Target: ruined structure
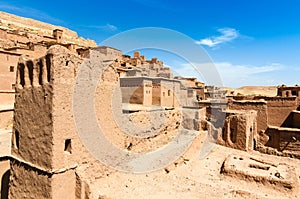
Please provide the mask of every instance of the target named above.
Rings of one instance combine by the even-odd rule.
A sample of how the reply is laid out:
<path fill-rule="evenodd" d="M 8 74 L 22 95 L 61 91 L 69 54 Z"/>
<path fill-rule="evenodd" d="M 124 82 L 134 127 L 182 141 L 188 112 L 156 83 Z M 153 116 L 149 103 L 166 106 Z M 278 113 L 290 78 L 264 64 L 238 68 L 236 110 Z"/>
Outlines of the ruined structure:
<path fill-rule="evenodd" d="M 11 172 L 10 198 L 25 198 L 28 192 L 34 192 L 37 198 L 75 198 L 76 175 L 75 177 L 76 160 L 78 155 L 77 146 L 81 146 L 79 142 L 75 137 L 76 130 L 72 121 L 67 125 L 67 118 L 72 119 L 72 108 L 68 105 L 72 100 L 72 88 L 75 82 L 76 73 L 81 62 L 79 58 L 66 52 L 65 48 L 55 49 L 54 48 L 49 50 L 46 56 L 33 61 L 24 59 L 18 65 L 17 76 L 16 95 L 12 149 Z"/>
<path fill-rule="evenodd" d="M 255 111 L 227 111 L 224 126 L 222 132 L 222 134 L 218 140 L 218 143 L 226 146 L 242 150 L 255 150 L 256 148 L 257 136 L 257 116 Z"/>
<path fill-rule="evenodd" d="M 257 159 L 249 157 L 233 155 L 229 155 L 225 160 L 222 166 L 221 173 L 228 176 L 237 177 L 243 180 L 254 181 L 261 183 L 268 186 L 272 186 L 272 188 L 280 190 L 280 191 L 297 192 L 299 188 L 295 168 L 283 163 L 279 163 L 275 164 L 270 162 Z"/>
<path fill-rule="evenodd" d="M 169 67 L 164 67 L 163 62 L 155 58 L 148 60 L 138 52 L 134 52 L 133 57 L 123 54 L 120 50 L 107 46 L 96 47 L 93 42 L 81 39 L 71 31 L 61 27 L 48 26 L 42 23 L 32 26 L 32 21 L 25 20 L 23 26 L 17 18 L 7 28 L 10 15 L 2 14 L 0 30 L 0 79 L 0 103 L 0 176 L 1 198 L 45 198 L 96 199 L 109 197 L 119 191 L 126 196 L 144 197 L 135 195 L 137 185 L 143 189 L 157 187 L 157 179 L 163 178 L 163 181 L 171 181 L 179 192 L 189 194 L 208 187 L 216 186 L 208 190 L 216 194 L 215 187 L 223 187 L 217 190 L 224 193 L 241 186 L 249 192 L 234 189 L 234 193 L 244 193 L 243 197 L 250 196 L 252 187 L 257 187 L 274 192 L 269 198 L 286 193 L 293 194 L 298 198 L 299 176 L 296 169 L 300 158 L 300 133 L 299 86 L 278 86 L 278 95 L 273 97 L 259 96 L 229 95 L 225 89 L 206 85 L 195 78 L 174 77 Z M 158 150 L 174 139 L 180 133 L 187 137 L 186 132 L 195 132 L 195 140 L 190 148 L 169 166 L 154 174 L 131 175 L 115 171 L 97 160 L 88 152 L 79 139 L 77 126 L 75 125 L 73 111 L 73 94 L 80 65 L 93 54 L 98 58 L 96 63 L 106 63 L 108 67 L 99 78 L 101 83 L 95 90 L 95 112 L 97 119 L 107 138 L 113 145 L 126 152 L 141 153 Z M 199 159 L 199 151 L 209 148 L 205 143 L 208 138 L 219 144 L 212 153 L 212 158 Z M 119 112 L 115 111 L 111 99 L 118 87 L 122 96 L 117 96 Z M 92 69 L 100 66 L 91 62 L 86 76 L 96 76 Z M 141 128 L 122 126 L 125 122 L 129 122 Z M 296 159 L 266 156 L 266 154 L 292 157 Z M 180 190 L 180 185 L 191 184 L 186 190 Z M 236 185 L 226 178 L 238 178 Z M 145 135 L 141 138 L 131 136 L 128 131 L 137 135 Z M 114 154 L 108 154 L 106 159 L 115 159 Z M 120 122 L 115 117 L 115 112 L 120 113 Z M 124 112 L 124 104 L 129 105 L 128 112 Z M 257 156 L 275 160 L 271 162 L 259 158 Z M 234 151 L 240 155 L 226 156 Z M 210 183 L 195 184 L 209 179 Z M 242 181 L 247 181 L 252 186 L 244 185 Z M 262 193 L 255 198 L 266 197 Z M 193 197 L 203 197 L 202 193 Z M 183 165 L 178 172 L 175 169 Z M 223 194 L 216 197 L 228 197 Z M 85 120 L 86 114 L 80 119 Z M 196 154 L 193 160 L 191 154 Z M 86 82 L 91 83 L 87 77 Z M 152 130 L 157 130 L 153 135 Z M 217 163 L 211 164 L 216 159 Z M 288 165 L 285 161 L 294 165 Z"/>

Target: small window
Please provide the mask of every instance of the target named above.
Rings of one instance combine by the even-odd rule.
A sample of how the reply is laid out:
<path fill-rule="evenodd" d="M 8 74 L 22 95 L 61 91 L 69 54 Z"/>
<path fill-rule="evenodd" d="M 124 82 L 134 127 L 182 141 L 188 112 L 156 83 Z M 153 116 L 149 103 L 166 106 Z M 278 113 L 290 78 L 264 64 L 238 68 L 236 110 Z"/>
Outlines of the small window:
<path fill-rule="evenodd" d="M 12 88 L 14 91 L 15 88 L 15 84 L 12 84 Z"/>
<path fill-rule="evenodd" d="M 297 93 L 294 89 L 292 92 L 292 96 L 297 96 Z"/>
<path fill-rule="evenodd" d="M 165 92 L 163 92 L 163 97 L 165 97 Z"/>
<path fill-rule="evenodd" d="M 15 149 L 19 149 L 19 132 L 16 130 L 14 133 L 14 144 L 13 142 Z"/>
<path fill-rule="evenodd" d="M 232 142 L 233 143 L 237 142 L 236 141 L 236 134 L 235 129 L 231 128 L 230 129 L 230 139 Z"/>
<path fill-rule="evenodd" d="M 170 96 L 171 95 L 171 91 L 169 89 L 168 91 L 168 96 Z"/>
<path fill-rule="evenodd" d="M 71 154 L 72 152 L 71 139 L 67 139 L 65 140 L 65 144 L 64 151 L 65 151 Z"/>
<path fill-rule="evenodd" d="M 9 69 L 10 72 L 14 72 L 14 66 L 10 66 Z"/>

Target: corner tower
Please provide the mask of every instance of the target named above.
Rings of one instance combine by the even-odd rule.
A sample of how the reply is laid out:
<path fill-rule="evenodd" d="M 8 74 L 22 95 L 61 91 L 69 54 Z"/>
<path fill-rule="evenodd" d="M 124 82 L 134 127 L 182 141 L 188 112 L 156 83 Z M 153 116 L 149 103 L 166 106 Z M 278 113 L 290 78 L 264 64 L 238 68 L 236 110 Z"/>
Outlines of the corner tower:
<path fill-rule="evenodd" d="M 9 198 L 61 198 L 68 199 L 75 198 L 76 178 L 75 170 L 80 156 L 80 150 L 76 148 L 81 146 L 73 119 L 72 104 L 73 89 L 75 84 L 77 72 L 82 61 L 79 57 L 71 53 L 65 48 L 61 46 L 52 46 L 44 57 L 34 60 L 29 60 L 22 57 L 18 64 L 16 88 L 15 111 L 12 144 L 12 154 Z"/>

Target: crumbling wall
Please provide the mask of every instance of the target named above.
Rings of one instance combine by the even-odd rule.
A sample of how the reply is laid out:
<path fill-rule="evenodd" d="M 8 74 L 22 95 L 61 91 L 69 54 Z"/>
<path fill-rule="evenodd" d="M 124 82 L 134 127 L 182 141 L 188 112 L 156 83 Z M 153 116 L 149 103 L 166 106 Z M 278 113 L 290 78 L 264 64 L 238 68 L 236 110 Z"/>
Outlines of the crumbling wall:
<path fill-rule="evenodd" d="M 206 120 L 206 108 L 201 108 L 201 109 L 197 107 L 195 108 L 183 107 L 182 110 L 182 124 L 183 128 L 191 130 L 201 131 L 201 130 L 205 129 L 205 128 L 202 122 Z"/>
<path fill-rule="evenodd" d="M 277 127 L 271 126 L 267 129 L 266 133 L 269 137 L 269 139 L 267 143 L 266 142 L 266 146 L 271 147 L 276 149 L 280 152 L 287 152 L 300 155 L 300 129 L 287 128 L 283 127 Z"/>
<path fill-rule="evenodd" d="M 281 126 L 282 127 L 296 128 L 300 128 L 300 111 L 294 111 L 290 112 L 290 113 Z"/>
<path fill-rule="evenodd" d="M 257 112 L 257 118 L 259 118 L 257 121 L 257 131 L 258 133 L 267 129 L 268 123 L 268 110 L 267 103 L 264 101 L 229 101 L 228 104 L 228 108 L 232 110 L 253 110 Z"/>
<path fill-rule="evenodd" d="M 28 198 L 33 199 L 37 198 L 42 199 L 47 199 L 51 198 L 52 193 L 51 184 L 51 174 L 48 173 L 30 166 L 21 162 L 15 160 L 11 162 L 11 170 L 9 196 L 11 198 Z"/>
<path fill-rule="evenodd" d="M 292 111 L 297 109 L 298 105 L 298 103 L 296 97 L 290 98 L 277 97 L 275 98 L 276 97 L 267 99 L 267 107 L 268 121 L 268 125 L 275 126 L 281 126 L 288 117 L 289 115 Z"/>
<path fill-rule="evenodd" d="M 15 116 L 13 132 L 11 183 L 10 195 L 14 198 L 24 198 L 32 196 L 32 198 L 74 198 L 76 183 L 75 168 L 84 162 L 96 162 L 88 153 L 80 141 L 73 118 L 73 92 L 78 68 L 82 61 L 79 57 L 71 53 L 65 48 L 61 46 L 52 46 L 44 57 L 34 60 L 21 59 L 18 66 L 15 111 Z M 103 167 L 98 163 L 99 173 Z"/>
<path fill-rule="evenodd" d="M 220 135 L 217 142 L 217 143 L 225 146 L 246 151 L 255 149 L 256 147 L 257 134 L 256 113 L 255 111 L 248 111 L 244 112 L 238 111 L 240 112 L 233 112 L 227 113 L 225 120 L 224 128 L 223 128 L 221 137 Z"/>

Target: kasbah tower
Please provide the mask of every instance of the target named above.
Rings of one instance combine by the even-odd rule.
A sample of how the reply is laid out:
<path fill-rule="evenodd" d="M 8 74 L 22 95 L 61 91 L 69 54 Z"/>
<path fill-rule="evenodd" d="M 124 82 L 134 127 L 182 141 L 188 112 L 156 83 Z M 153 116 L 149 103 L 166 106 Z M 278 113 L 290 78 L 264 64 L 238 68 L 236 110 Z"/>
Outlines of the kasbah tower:
<path fill-rule="evenodd" d="M 9 195 L 10 198 L 25 198 L 32 195 L 36 198 L 75 198 L 76 176 L 75 174 L 76 162 L 80 157 L 80 153 L 76 146 L 80 146 L 79 140 L 76 137 L 76 130 L 73 119 L 72 112 L 72 97 L 76 74 L 81 61 L 78 56 L 68 53 L 67 49 L 61 46 L 54 46 L 49 49 L 46 56 L 35 60 L 20 59 L 17 70 L 17 78 L 15 108 L 12 149 L 11 173 Z"/>

